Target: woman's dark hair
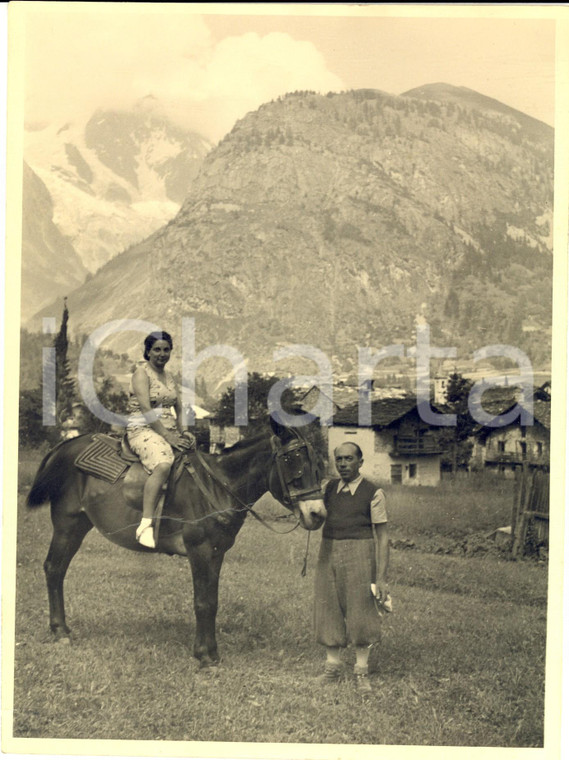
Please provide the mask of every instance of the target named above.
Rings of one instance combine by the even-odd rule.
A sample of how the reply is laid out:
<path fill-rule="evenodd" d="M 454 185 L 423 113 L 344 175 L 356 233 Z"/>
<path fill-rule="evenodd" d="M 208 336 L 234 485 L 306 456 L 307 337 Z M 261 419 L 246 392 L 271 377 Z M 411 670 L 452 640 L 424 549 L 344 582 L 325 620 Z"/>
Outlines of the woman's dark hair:
<path fill-rule="evenodd" d="M 173 342 L 172 338 L 168 332 L 162 331 L 158 331 L 149 334 L 144 341 L 144 353 L 143 355 L 145 360 L 149 360 L 149 353 L 154 343 L 160 340 L 166 341 L 169 345 L 171 350 L 173 349 Z"/>

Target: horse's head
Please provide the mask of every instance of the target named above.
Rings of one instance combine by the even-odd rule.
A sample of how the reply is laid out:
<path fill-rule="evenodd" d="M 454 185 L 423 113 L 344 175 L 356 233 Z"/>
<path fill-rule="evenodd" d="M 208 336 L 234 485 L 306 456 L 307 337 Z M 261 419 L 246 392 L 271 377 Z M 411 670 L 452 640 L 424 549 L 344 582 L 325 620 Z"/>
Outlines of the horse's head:
<path fill-rule="evenodd" d="M 281 425 L 271 417 L 273 461 L 269 481 L 269 486 L 272 496 L 293 512 L 305 529 L 316 530 L 321 526 L 326 516 L 321 487 L 321 476 L 318 457 L 312 445 L 298 428 L 291 428 Z"/>

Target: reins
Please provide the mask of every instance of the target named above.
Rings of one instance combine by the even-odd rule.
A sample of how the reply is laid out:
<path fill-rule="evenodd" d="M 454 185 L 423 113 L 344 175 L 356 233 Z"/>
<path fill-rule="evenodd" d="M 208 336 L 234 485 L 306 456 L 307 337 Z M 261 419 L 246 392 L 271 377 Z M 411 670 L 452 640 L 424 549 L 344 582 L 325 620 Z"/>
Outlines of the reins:
<path fill-rule="evenodd" d="M 300 521 L 297 517 L 297 522 L 291 529 L 284 531 L 277 531 L 270 525 L 253 509 L 251 504 L 248 504 L 239 497 L 226 481 L 217 475 L 204 458 L 200 451 L 196 449 L 195 454 L 200 464 L 213 481 L 223 488 L 239 505 L 239 511 L 247 511 L 266 528 L 277 534 L 287 534 L 295 530 L 300 525 Z M 201 492 L 217 513 L 218 507 L 216 498 L 198 473 L 192 462 L 186 459 L 185 465 Z"/>
<path fill-rule="evenodd" d="M 306 576 L 309 551 L 310 536 L 311 532 L 307 530 L 307 541 L 305 553 L 302 570 L 301 571 L 301 577 L 305 577 Z"/>

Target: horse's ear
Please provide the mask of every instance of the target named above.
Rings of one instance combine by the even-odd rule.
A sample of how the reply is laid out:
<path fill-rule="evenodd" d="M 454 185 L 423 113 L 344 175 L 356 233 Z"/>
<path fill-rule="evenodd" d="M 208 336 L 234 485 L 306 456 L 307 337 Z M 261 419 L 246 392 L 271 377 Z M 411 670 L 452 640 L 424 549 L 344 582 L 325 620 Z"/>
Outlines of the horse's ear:
<path fill-rule="evenodd" d="M 305 434 L 300 426 L 286 426 L 281 420 L 278 410 L 273 410 L 270 414 L 270 422 L 273 432 L 283 443 L 295 438 L 305 439 Z"/>
<path fill-rule="evenodd" d="M 274 434 L 281 440 L 291 437 L 290 429 L 279 421 L 279 413 L 275 411 L 270 414 L 270 422 L 271 428 Z"/>
<path fill-rule="evenodd" d="M 270 425 L 273 432 L 276 436 L 280 438 L 280 436 L 284 430 L 284 426 L 279 423 L 271 413 L 269 419 Z"/>

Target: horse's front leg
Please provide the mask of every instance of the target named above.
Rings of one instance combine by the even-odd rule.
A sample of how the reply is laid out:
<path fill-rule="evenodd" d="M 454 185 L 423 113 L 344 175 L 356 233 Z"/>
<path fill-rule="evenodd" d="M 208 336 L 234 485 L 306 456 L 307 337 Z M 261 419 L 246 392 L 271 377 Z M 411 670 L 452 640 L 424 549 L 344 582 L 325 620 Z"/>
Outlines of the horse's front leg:
<path fill-rule="evenodd" d="M 193 576 L 194 604 L 196 623 L 194 646 L 194 656 L 200 663 L 201 668 L 217 664 L 219 660 L 215 631 L 218 600 L 219 577 L 225 551 L 209 539 L 198 546 L 188 547 L 188 554 Z"/>

